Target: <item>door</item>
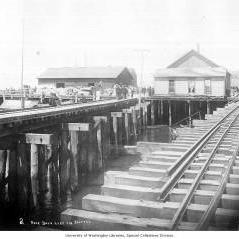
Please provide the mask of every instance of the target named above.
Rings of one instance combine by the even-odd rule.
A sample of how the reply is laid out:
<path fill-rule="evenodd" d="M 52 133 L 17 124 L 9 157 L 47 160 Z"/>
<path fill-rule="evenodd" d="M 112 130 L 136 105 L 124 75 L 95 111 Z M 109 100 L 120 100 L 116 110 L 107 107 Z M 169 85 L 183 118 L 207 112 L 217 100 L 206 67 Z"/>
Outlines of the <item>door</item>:
<path fill-rule="evenodd" d="M 169 94 L 174 94 L 175 92 L 175 81 L 173 80 L 169 80 Z"/>
<path fill-rule="evenodd" d="M 205 80 L 205 94 L 207 95 L 211 95 L 211 80 Z"/>

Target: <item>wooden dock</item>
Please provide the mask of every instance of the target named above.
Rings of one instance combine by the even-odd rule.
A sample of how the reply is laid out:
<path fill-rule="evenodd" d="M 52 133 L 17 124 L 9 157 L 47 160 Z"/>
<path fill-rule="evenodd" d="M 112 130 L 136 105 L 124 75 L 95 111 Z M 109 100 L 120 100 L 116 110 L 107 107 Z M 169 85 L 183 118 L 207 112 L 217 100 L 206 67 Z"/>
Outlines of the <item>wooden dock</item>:
<path fill-rule="evenodd" d="M 109 171 L 105 173 L 104 185 L 102 186 L 100 195 L 89 194 L 82 199 L 82 210 L 68 209 L 62 212 L 62 221 L 85 220 L 89 223 L 72 226 L 75 230 L 226 230 L 237 229 L 239 216 L 239 185 L 238 154 L 239 140 L 236 136 L 239 128 L 239 103 L 234 103 L 224 108 L 219 108 L 211 115 L 206 115 L 206 120 L 193 120 L 193 128 L 187 127 L 179 129 L 177 139 L 170 143 L 160 143 L 138 142 L 135 150 L 139 155 L 141 161 L 129 168 L 128 172 L 114 171 Z"/>

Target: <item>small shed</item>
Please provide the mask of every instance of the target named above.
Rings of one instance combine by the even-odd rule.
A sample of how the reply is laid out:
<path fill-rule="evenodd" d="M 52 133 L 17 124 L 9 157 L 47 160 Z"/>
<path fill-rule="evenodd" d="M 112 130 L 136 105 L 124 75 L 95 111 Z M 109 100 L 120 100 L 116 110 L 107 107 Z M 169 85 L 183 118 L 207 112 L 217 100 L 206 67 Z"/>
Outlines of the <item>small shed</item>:
<path fill-rule="evenodd" d="M 193 50 L 192 50 L 171 64 L 166 68 L 157 70 L 154 76 L 154 82 L 155 94 L 162 95 L 186 95 L 215 96 L 222 97 L 230 95 L 230 73 L 224 68 L 219 66 L 199 53 Z"/>
<path fill-rule="evenodd" d="M 53 68 L 49 68 L 38 77 L 38 86 L 43 87 L 59 88 L 72 87 L 79 87 L 92 86 L 100 82 L 104 88 L 111 88 L 115 83 L 123 85 L 129 85 L 136 86 L 137 82 L 136 75 L 134 69 L 125 67 L 118 67 L 109 66 L 105 67 L 69 67 Z"/>

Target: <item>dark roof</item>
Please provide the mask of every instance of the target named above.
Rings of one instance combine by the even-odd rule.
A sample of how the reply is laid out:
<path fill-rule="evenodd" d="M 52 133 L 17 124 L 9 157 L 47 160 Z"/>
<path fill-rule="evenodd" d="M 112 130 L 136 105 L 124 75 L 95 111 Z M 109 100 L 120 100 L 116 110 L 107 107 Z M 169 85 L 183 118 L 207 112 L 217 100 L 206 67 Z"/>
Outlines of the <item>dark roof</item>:
<path fill-rule="evenodd" d="M 218 65 L 213 62 L 196 51 L 192 49 L 193 50 L 191 50 L 180 58 L 168 66 L 167 68 L 175 68 L 177 67 L 187 60 L 193 56 L 194 56 L 200 59 L 206 63 L 207 63 L 209 67 L 219 67 Z"/>
<path fill-rule="evenodd" d="M 49 68 L 38 77 L 38 79 L 59 78 L 98 78 L 102 79 L 107 78 L 116 78 L 122 73 L 124 69 L 128 69 L 125 67 L 116 67 L 109 66 L 105 67 L 69 67 L 53 68 Z"/>
<path fill-rule="evenodd" d="M 157 78 L 157 77 L 161 78 L 174 77 L 215 77 L 227 76 L 226 75 L 227 70 L 225 68 L 221 67 L 213 67 L 215 68 L 210 67 L 206 67 L 188 68 L 183 68 L 179 67 L 181 68 L 170 68 L 158 69 L 155 74 L 154 76 Z"/>

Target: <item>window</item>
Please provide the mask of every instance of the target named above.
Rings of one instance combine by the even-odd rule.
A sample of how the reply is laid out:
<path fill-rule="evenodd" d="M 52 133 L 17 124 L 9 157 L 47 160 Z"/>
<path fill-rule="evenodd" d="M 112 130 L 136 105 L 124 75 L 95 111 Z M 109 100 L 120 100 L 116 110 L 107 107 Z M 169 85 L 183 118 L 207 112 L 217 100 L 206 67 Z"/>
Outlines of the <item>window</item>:
<path fill-rule="evenodd" d="M 56 83 L 56 88 L 65 88 L 65 83 Z"/>
<path fill-rule="evenodd" d="M 210 95 L 211 93 L 211 81 L 209 80 L 205 80 L 205 93 L 206 95 Z"/>
<path fill-rule="evenodd" d="M 190 80 L 189 82 L 188 80 L 188 93 L 195 93 L 195 81 L 194 80 Z"/>
<path fill-rule="evenodd" d="M 169 80 L 169 93 L 175 93 L 175 81 L 173 80 Z"/>

